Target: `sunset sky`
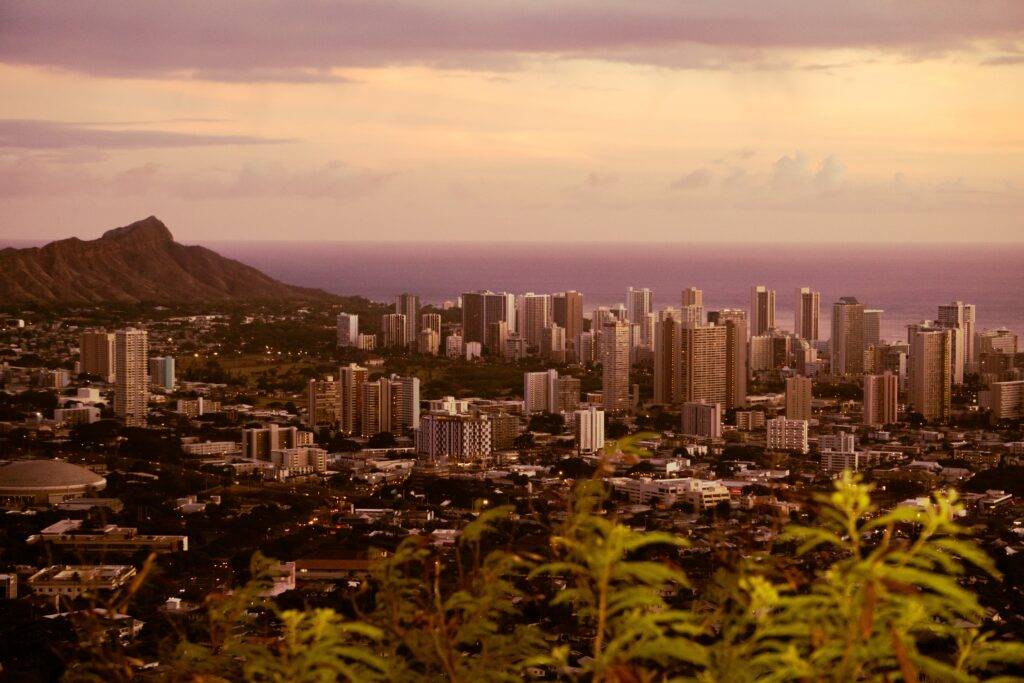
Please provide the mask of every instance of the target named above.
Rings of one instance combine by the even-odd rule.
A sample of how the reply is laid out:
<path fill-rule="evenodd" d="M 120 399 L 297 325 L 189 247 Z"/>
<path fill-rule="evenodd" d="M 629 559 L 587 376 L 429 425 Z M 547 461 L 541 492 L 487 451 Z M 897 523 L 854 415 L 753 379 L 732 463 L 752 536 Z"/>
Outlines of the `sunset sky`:
<path fill-rule="evenodd" d="M 0 6 L 0 239 L 96 238 L 102 231 L 155 213 L 185 242 L 234 239 L 377 240 L 1024 241 L 1024 0 L 885 0 L 541 1 L 526 0 L 155 2 L 5 0 Z"/>

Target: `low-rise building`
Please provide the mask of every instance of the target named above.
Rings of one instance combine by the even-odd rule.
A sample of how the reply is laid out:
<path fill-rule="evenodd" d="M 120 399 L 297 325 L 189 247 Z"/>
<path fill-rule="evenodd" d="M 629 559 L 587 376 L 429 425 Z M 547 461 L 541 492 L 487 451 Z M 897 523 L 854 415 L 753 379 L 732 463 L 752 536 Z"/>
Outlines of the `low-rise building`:
<path fill-rule="evenodd" d="M 26 581 L 30 589 L 37 594 L 59 597 L 67 597 L 71 598 L 116 590 L 127 584 L 137 573 L 135 567 L 128 565 L 53 565 L 36 572 Z"/>
<path fill-rule="evenodd" d="M 793 451 L 805 454 L 809 452 L 808 420 L 793 420 L 783 417 L 778 417 L 767 421 L 767 440 L 766 445 L 769 450 L 776 450 Z"/>

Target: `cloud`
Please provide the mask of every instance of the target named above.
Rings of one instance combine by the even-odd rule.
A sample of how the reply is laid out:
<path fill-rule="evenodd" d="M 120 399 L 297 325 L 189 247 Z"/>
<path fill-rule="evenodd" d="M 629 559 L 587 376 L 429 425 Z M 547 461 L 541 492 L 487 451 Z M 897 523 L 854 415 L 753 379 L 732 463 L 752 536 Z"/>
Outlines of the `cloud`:
<path fill-rule="evenodd" d="M 614 59 L 675 66 L 761 64 L 764 51 L 779 49 L 885 49 L 920 55 L 967 47 L 978 41 L 1013 42 L 1024 32 L 1024 4 L 1018 0 L 941 0 L 869 3 L 862 0 L 719 0 L 703 2 L 636 2 L 632 0 L 523 0 L 499 3 L 476 0 L 387 0 L 338 2 L 311 0 L 297 9 L 293 0 L 243 0 L 163 2 L 156 0 L 96 0 L 77 2 L 62 0 L 7 0 L 0 12 L 0 61 L 10 64 L 35 65 L 103 75 L 210 78 L 218 80 L 296 80 L 338 82 L 332 68 L 418 64 L 449 66 L 485 65 L 489 68 L 513 68 L 522 56 L 538 55 Z M 808 65 L 812 68 L 832 68 L 828 63 Z"/>
<path fill-rule="evenodd" d="M 1007 66 L 1024 64 L 1024 54 L 1011 54 L 1009 55 L 1003 55 L 987 59 L 981 62 L 983 65 L 992 66 Z"/>
<path fill-rule="evenodd" d="M 136 149 L 232 145 L 256 145 L 285 143 L 291 140 L 237 135 L 208 135 L 155 130 L 114 130 L 88 124 L 26 119 L 0 119 L 0 149 L 21 149 L 52 150 L 76 148 L 115 149 Z"/>
<path fill-rule="evenodd" d="M 178 182 L 176 188 L 184 197 L 199 199 L 237 197 L 290 196 L 343 200 L 371 194 L 391 181 L 398 173 L 355 169 L 341 162 L 334 161 L 317 168 L 292 170 L 278 164 L 247 164 L 227 178 L 193 181 L 189 179 Z"/>
<path fill-rule="evenodd" d="M 690 190 L 697 189 L 709 186 L 713 178 L 712 172 L 706 168 L 700 168 L 682 176 L 671 183 L 670 188 L 674 190 Z"/>
<path fill-rule="evenodd" d="M 331 162 L 319 167 L 300 169 L 290 169 L 278 164 L 250 163 L 232 171 L 206 172 L 201 171 L 179 172 L 154 163 L 148 163 L 111 174 L 100 174 L 87 167 L 48 162 L 40 154 L 5 159 L 0 155 L 0 197 L 54 196 L 89 193 L 123 197 L 149 195 L 171 196 L 192 200 L 262 198 L 267 197 L 300 197 L 310 199 L 350 200 L 373 194 L 391 181 L 398 173 L 354 168 L 340 162 Z"/>
<path fill-rule="evenodd" d="M 594 189 L 606 188 L 619 183 L 619 175 L 614 172 L 604 173 L 590 172 L 584 180 L 584 185 L 589 188 Z"/>

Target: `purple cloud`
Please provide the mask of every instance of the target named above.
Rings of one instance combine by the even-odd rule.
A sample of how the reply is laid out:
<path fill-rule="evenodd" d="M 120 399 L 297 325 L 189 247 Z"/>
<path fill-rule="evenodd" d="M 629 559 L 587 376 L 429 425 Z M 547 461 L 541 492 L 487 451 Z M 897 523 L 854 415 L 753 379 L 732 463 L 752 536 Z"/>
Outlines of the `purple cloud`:
<path fill-rule="evenodd" d="M 709 186 L 713 178 L 712 172 L 706 168 L 700 168 L 684 175 L 673 182 L 669 187 L 674 190 L 690 190 L 697 189 Z"/>
<path fill-rule="evenodd" d="M 0 119 L 0 149 L 57 149 L 80 148 L 115 149 L 135 149 L 229 145 L 252 145 L 286 143 L 291 140 L 237 135 L 208 135 L 155 130 L 112 130 L 87 124 L 25 119 Z"/>
<path fill-rule="evenodd" d="M 901 2 L 868 2 L 864 0 L 719 0 L 703 2 L 636 2 L 632 0 L 481 2 L 477 0 L 353 0 L 348 2 L 272 0 L 183 1 L 175 2 L 104 0 L 7 0 L 0 11 L 0 61 L 120 76 L 180 76 L 232 80 L 338 80 L 331 68 L 413 63 L 453 66 L 482 63 L 492 68 L 509 67 L 519 55 L 579 56 L 685 66 L 722 64 L 734 59 L 756 63 L 759 52 L 776 48 L 882 48 L 917 53 L 963 47 L 977 40 L 1015 41 L 1024 33 L 1024 3 L 1019 0 L 908 0 Z M 695 60 L 690 48 L 718 50 Z"/>

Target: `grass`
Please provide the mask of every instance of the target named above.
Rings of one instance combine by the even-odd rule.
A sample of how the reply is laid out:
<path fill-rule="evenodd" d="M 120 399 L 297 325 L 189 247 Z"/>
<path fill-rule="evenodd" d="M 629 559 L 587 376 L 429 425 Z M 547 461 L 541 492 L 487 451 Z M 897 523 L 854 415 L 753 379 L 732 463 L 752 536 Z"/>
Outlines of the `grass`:
<path fill-rule="evenodd" d="M 640 458 L 650 458 L 653 454 L 650 450 L 640 445 L 641 441 L 660 437 L 661 433 L 653 431 L 643 431 L 619 439 L 611 443 L 610 448 L 621 451 L 624 455 L 630 455 Z"/>

